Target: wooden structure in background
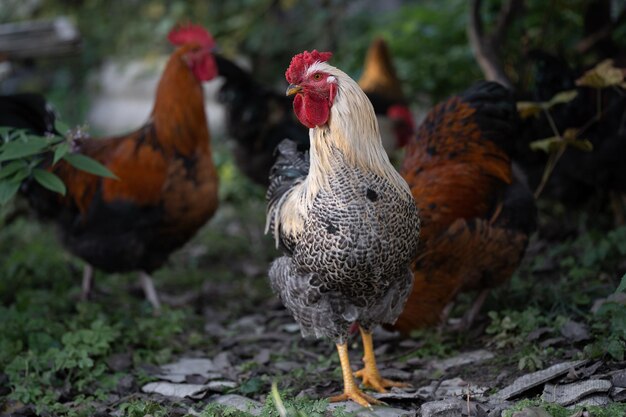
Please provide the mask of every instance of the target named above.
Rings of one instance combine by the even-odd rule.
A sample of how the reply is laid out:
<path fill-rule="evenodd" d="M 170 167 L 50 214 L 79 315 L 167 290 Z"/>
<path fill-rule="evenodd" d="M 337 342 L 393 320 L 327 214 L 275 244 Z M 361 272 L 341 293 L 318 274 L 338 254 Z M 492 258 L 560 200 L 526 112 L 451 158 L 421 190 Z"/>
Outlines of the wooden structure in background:
<path fill-rule="evenodd" d="M 31 21 L 4 24 L 0 25 L 0 61 L 33 58 L 51 57 L 76 53 L 80 50 L 81 44 L 80 35 L 76 26 L 66 18 L 60 17 L 53 20 Z"/>

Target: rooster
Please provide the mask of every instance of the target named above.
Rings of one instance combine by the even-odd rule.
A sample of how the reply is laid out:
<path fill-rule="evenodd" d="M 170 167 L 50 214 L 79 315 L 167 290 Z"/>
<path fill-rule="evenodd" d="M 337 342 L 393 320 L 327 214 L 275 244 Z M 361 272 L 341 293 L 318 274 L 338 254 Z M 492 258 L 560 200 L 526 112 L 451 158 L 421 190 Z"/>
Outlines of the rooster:
<path fill-rule="evenodd" d="M 227 135 L 234 140 L 234 153 L 235 161 L 241 172 L 258 184 L 265 186 L 269 185 L 268 176 L 275 159 L 275 147 L 286 137 L 296 142 L 299 150 L 304 151 L 309 148 L 309 137 L 307 129 L 299 123 L 293 114 L 290 100 L 281 94 L 262 85 L 249 73 L 230 60 L 216 53 L 216 60 L 220 76 L 224 77 L 225 81 L 218 94 L 218 100 L 225 106 Z M 383 144 L 388 153 L 392 154 L 406 143 L 414 132 L 413 118 L 402 93 L 400 82 L 395 73 L 387 47 L 382 39 L 377 39 L 372 43 L 365 61 L 364 71 L 359 83 L 373 104 L 382 132 Z"/>
<path fill-rule="evenodd" d="M 164 264 L 170 254 L 188 241 L 216 210 L 218 181 L 211 154 L 210 141 L 201 83 L 212 79 L 218 74 L 212 52 L 214 42 L 210 34 L 201 27 L 190 25 L 173 29 L 168 36 L 169 41 L 178 47 L 169 59 L 156 91 L 155 104 L 148 121 L 136 131 L 122 136 L 100 139 L 75 139 L 75 152 L 86 155 L 100 162 L 116 175 L 119 179 L 101 178 L 76 169 L 63 161 L 50 168 L 67 186 L 67 195 L 61 196 L 32 183 L 23 190 L 34 210 L 42 217 L 53 221 L 59 226 L 62 242 L 69 251 L 87 262 L 83 276 L 82 295 L 85 299 L 90 291 L 94 267 L 107 272 L 140 271 L 140 280 L 146 296 L 156 311 L 161 307 L 150 274 Z"/>
<path fill-rule="evenodd" d="M 479 296 L 463 318 L 461 327 L 469 327 L 476 316 L 490 289 L 506 281 L 518 267 L 536 223 L 534 200 L 521 174 L 512 168 L 509 152 L 518 134 L 516 106 L 509 92 L 497 83 L 481 81 L 463 93 L 437 105 L 428 115 L 418 130 L 416 138 L 407 145 L 401 173 L 409 185 L 419 209 L 422 222 L 419 253 L 413 265 L 414 285 L 406 306 L 393 328 L 405 333 L 426 326 L 437 324 L 445 314 L 446 308 L 459 292 L 479 290 Z"/>
<path fill-rule="evenodd" d="M 345 391 L 330 401 L 352 400 L 365 407 L 379 402 L 357 388 L 350 366 L 346 342 L 351 324 L 358 323 L 363 342 L 365 367 L 355 374 L 368 386 L 382 392 L 389 387 L 406 385 L 381 378 L 376 364 L 371 333 L 376 324 L 394 322 L 404 305 L 412 284 L 412 275 L 408 266 L 416 253 L 419 230 L 419 220 L 415 204 L 406 183 L 392 166 L 383 148 L 373 107 L 356 82 L 340 70 L 326 63 L 331 53 L 302 52 L 293 58 L 285 76 L 289 84 L 286 95 L 295 95 L 294 110 L 301 123 L 310 129 L 311 150 L 308 157 L 298 152 L 294 143 L 289 141 L 281 143 L 276 164 L 272 170 L 268 198 L 267 229 L 271 231 L 285 255 L 274 261 L 269 272 L 271 286 L 300 325 L 303 334 L 329 338 L 335 340 L 341 363 Z"/>

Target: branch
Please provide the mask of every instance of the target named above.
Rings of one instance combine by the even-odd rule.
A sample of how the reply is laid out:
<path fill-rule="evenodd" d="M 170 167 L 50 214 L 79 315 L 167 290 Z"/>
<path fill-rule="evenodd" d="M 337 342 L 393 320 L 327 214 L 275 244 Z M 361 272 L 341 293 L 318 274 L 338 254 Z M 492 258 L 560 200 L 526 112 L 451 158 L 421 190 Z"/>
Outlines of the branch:
<path fill-rule="evenodd" d="M 470 0 L 470 8 L 468 26 L 467 30 L 470 43 L 475 57 L 487 80 L 498 82 L 509 89 L 513 88 L 512 84 L 505 71 L 500 59 L 500 45 L 508 28 L 513 20 L 516 14 L 523 4 L 523 0 L 508 0 L 502 6 L 498 15 L 495 28 L 491 34 L 485 34 L 482 19 L 480 12 L 482 0 Z"/>
<path fill-rule="evenodd" d="M 591 49 L 600 41 L 606 38 L 611 35 L 614 29 L 619 26 L 626 21 L 626 8 L 617 16 L 616 20 L 612 21 L 607 25 L 601 29 L 589 35 L 582 39 L 576 44 L 575 48 L 578 53 L 585 54 Z"/>

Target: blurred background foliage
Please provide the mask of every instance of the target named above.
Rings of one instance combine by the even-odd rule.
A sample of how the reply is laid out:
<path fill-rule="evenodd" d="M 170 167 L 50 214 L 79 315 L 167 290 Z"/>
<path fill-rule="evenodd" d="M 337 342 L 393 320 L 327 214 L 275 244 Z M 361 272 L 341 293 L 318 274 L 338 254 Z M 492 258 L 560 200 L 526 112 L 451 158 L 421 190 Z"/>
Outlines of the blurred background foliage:
<path fill-rule="evenodd" d="M 355 77 L 359 77 L 366 48 L 373 37 L 381 35 L 388 40 L 400 76 L 405 82 L 406 92 L 412 101 L 428 106 L 446 96 L 463 89 L 482 75 L 469 46 L 466 33 L 469 5 L 467 0 L 378 1 L 320 0 L 240 0 L 218 1 L 190 0 L 135 0 L 123 1 L 91 0 L 4 0 L 0 5 L 0 23 L 65 15 L 74 20 L 82 35 L 82 51 L 76 56 L 37 61 L 37 66 L 49 72 L 44 85 L 40 79 L 29 81 L 30 85 L 2 85 L 3 93 L 25 88 L 44 92 L 61 110 L 68 123 L 83 123 L 88 103 L 84 92 L 90 70 L 97 68 L 104 59 L 114 57 L 119 60 L 139 59 L 167 53 L 171 49 L 165 40 L 167 32 L 178 22 L 193 21 L 211 29 L 223 54 L 248 58 L 258 79 L 271 85 L 282 86 L 284 72 L 292 55 L 304 49 L 330 50 L 335 52 L 334 62 Z M 522 94 L 533 89 L 533 63 L 528 58 L 529 51 L 540 50 L 562 57 L 574 69 L 599 61 L 593 54 L 577 54 L 575 46 L 585 35 L 584 14 L 594 3 L 590 0 L 528 0 L 520 16 L 514 20 L 500 41 L 506 72 Z M 502 2 L 498 0 L 484 0 L 481 11 L 487 30 L 496 21 Z M 626 24 L 614 32 L 614 40 L 626 45 Z M 612 15 L 618 15 L 625 6 L 613 1 Z"/>

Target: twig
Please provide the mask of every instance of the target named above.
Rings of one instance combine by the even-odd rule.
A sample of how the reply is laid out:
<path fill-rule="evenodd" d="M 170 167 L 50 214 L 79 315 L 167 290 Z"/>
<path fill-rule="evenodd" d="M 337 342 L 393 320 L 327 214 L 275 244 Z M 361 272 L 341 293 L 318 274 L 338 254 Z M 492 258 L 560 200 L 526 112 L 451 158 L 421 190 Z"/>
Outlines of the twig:
<path fill-rule="evenodd" d="M 500 50 L 499 46 L 505 36 L 506 32 L 516 15 L 523 5 L 523 0 L 509 0 L 503 3 L 497 18 L 494 30 L 489 34 L 485 33 L 483 22 L 480 12 L 482 0 L 470 0 L 470 10 L 467 30 L 470 43 L 475 57 L 487 80 L 496 81 L 503 85 L 509 89 L 513 88 L 512 84 L 505 71 L 500 58 Z"/>
<path fill-rule="evenodd" d="M 594 32 L 582 39 L 576 44 L 575 49 L 579 54 L 585 54 L 596 45 L 599 41 L 603 40 L 612 34 L 613 30 L 618 27 L 623 23 L 626 22 L 626 9 L 624 9 L 618 16 L 617 18 L 606 25 L 599 30 Z"/>

